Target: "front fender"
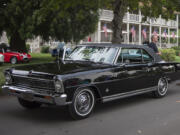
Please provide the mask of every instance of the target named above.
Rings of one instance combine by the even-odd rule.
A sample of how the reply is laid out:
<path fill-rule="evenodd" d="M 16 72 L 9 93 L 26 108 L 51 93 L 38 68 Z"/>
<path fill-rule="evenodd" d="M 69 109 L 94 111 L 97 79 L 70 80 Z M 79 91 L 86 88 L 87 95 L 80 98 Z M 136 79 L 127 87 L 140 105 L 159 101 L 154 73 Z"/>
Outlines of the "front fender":
<path fill-rule="evenodd" d="M 74 94 L 77 90 L 85 88 L 88 88 L 94 91 L 95 95 L 97 98 L 97 99 L 101 99 L 102 96 L 100 91 L 98 87 L 96 85 L 92 84 L 83 84 L 85 85 L 80 85 L 66 88 L 65 91 L 65 92 L 67 95 L 67 102 L 71 102 L 73 99 Z"/>

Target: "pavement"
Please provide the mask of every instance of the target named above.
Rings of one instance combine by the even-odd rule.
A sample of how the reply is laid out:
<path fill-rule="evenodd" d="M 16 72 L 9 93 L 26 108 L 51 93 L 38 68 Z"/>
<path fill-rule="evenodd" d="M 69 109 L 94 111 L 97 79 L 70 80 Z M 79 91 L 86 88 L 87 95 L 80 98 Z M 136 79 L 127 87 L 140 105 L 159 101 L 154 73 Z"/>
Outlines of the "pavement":
<path fill-rule="evenodd" d="M 68 113 L 67 107 L 45 106 L 35 110 L 27 110 L 21 107 L 18 103 L 17 99 L 13 97 L 6 96 L 0 97 L 0 135 L 180 135 L 180 87 L 174 84 L 170 84 L 168 94 L 166 97 L 159 99 L 152 98 L 151 94 L 147 94 L 118 100 L 116 101 L 103 104 L 98 104 L 95 109 L 93 114 L 88 118 L 83 120 L 77 121 L 72 120 Z"/>

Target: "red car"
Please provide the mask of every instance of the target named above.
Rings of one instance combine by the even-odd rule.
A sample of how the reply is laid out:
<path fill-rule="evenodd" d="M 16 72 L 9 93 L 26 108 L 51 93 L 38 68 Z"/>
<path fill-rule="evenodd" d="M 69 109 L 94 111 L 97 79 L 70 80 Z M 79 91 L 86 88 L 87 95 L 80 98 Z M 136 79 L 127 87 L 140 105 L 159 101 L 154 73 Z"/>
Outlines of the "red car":
<path fill-rule="evenodd" d="M 22 53 L 10 51 L 11 50 L 7 47 L 5 48 L 0 48 L 0 54 L 4 55 L 4 62 L 9 63 L 15 64 L 19 62 L 29 62 L 31 59 L 31 55 L 26 53 Z"/>

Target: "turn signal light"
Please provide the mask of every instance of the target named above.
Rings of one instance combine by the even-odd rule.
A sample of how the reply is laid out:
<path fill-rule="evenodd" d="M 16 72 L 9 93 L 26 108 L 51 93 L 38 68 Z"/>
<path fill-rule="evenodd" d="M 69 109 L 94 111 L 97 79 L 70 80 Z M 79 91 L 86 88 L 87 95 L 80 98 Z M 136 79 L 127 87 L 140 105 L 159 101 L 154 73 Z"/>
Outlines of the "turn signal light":
<path fill-rule="evenodd" d="M 50 96 L 44 96 L 45 99 L 51 100 L 53 98 Z"/>

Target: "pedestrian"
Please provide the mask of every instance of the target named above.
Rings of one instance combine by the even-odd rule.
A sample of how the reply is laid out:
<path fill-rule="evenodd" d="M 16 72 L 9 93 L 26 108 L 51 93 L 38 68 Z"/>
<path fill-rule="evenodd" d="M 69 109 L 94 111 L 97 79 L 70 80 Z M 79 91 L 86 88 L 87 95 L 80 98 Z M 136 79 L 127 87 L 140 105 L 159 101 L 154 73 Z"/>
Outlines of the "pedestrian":
<path fill-rule="evenodd" d="M 149 45 L 148 43 L 148 47 L 150 47 L 156 54 L 160 55 L 160 53 L 156 44 L 158 40 L 158 36 L 157 35 L 153 35 L 151 39 L 152 41 Z"/>

